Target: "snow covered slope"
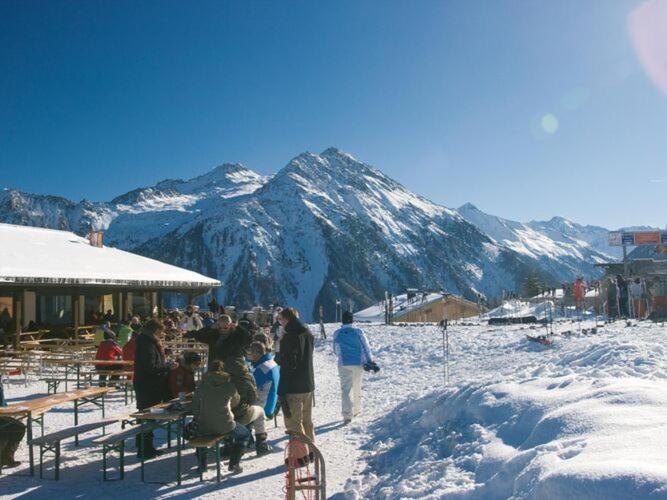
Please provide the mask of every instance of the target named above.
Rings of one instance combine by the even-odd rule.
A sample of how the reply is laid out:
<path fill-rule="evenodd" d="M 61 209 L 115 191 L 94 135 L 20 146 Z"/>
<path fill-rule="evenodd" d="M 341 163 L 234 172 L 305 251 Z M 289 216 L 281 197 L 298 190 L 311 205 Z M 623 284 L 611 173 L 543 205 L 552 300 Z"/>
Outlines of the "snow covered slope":
<path fill-rule="evenodd" d="M 379 365 L 387 367 L 389 380 L 368 382 L 365 404 L 383 406 L 382 399 L 390 393 L 398 398 L 407 385 L 414 389 L 393 411 L 379 415 L 367 428 L 358 430 L 365 449 L 365 467 L 349 483 L 348 498 L 540 499 L 544 498 L 611 499 L 667 498 L 667 468 L 663 460 L 667 439 L 667 375 L 665 327 L 645 322 L 629 329 L 620 321 L 600 329 L 597 335 L 557 337 L 552 348 L 527 341 L 524 334 L 534 332 L 527 327 L 505 327 L 499 328 L 454 326 L 450 329 L 452 386 L 443 388 L 439 331 L 435 328 L 385 329 L 382 337 L 370 336 Z M 556 331 L 577 330 L 570 322 L 556 325 Z"/>
<path fill-rule="evenodd" d="M 332 315 L 336 298 L 351 298 L 359 308 L 373 303 L 388 289 L 399 290 L 407 286 L 447 290 L 472 297 L 478 289 L 494 296 L 504 287 L 520 287 L 522 280 L 536 268 L 528 259 L 494 242 L 452 210 L 437 205 L 411 192 L 376 169 L 355 159 L 347 153 L 331 148 L 321 154 L 305 153 L 295 158 L 251 195 L 220 201 L 215 206 L 160 238 L 148 241 L 135 250 L 150 256 L 160 256 L 180 266 L 199 269 L 229 285 L 221 290 L 222 301 L 247 305 L 279 303 L 296 305 L 309 317 L 319 304 L 324 304 L 327 313 Z"/>
<path fill-rule="evenodd" d="M 600 227 L 592 226 L 583 226 L 569 221 L 561 217 L 555 217 L 548 221 L 523 223 L 509 220 L 487 214 L 468 202 L 457 210 L 462 216 L 496 241 L 538 262 L 540 267 L 563 281 L 571 281 L 573 275 L 597 276 L 600 271 L 594 267 L 594 263 L 615 260 L 619 249 L 607 246 L 608 230 Z"/>
<path fill-rule="evenodd" d="M 151 187 L 137 189 L 107 202 L 73 202 L 62 198 L 24 193 L 7 189 L 0 193 L 0 222 L 73 230 L 82 236 L 92 228 L 106 230 L 105 243 L 184 267 L 221 279 L 227 286 L 219 291 L 219 300 L 244 307 L 275 303 L 296 305 L 308 319 L 320 303 L 331 318 L 336 298 L 353 300 L 356 310 L 371 305 L 384 296 L 385 289 L 397 293 L 411 287 L 452 292 L 472 299 L 478 291 L 495 298 L 504 290 L 520 291 L 527 276 L 534 275 L 553 285 L 581 274 L 594 274 L 591 263 L 602 258 L 581 234 L 575 237 L 570 229 L 558 236 L 558 224 L 539 230 L 482 214 L 474 218 L 472 209 L 459 212 L 437 205 L 411 192 L 376 169 L 333 147 L 320 154 L 305 153 L 296 157 L 272 177 L 263 177 L 241 165 L 225 164 L 191 180 L 165 180 Z"/>

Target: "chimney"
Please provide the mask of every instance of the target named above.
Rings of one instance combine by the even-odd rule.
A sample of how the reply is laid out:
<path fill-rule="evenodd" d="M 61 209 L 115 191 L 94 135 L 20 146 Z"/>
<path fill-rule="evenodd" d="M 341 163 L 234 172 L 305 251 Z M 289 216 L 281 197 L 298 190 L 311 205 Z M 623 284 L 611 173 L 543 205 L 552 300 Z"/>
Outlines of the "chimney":
<path fill-rule="evenodd" d="M 88 237 L 90 245 L 94 247 L 101 248 L 104 246 L 103 243 L 103 235 L 104 235 L 103 231 L 93 231 L 91 230 Z"/>

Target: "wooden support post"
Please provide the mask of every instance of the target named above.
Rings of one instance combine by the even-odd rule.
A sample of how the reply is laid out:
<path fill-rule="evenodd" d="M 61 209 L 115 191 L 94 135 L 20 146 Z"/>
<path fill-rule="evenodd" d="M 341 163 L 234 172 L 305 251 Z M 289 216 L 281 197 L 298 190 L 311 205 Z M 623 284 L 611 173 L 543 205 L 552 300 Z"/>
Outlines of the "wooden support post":
<path fill-rule="evenodd" d="M 123 294 L 124 293 L 120 292 L 117 295 L 117 309 L 116 313 L 117 321 L 119 324 L 123 321 L 124 317 L 123 306 L 124 305 L 123 300 Z"/>
<path fill-rule="evenodd" d="M 150 291 L 152 292 L 149 292 L 149 303 L 150 311 L 149 316 L 151 316 L 152 317 L 154 312 L 157 305 L 157 294 L 158 293 Z M 158 312 L 158 318 L 159 316 L 159 310 Z"/>
<path fill-rule="evenodd" d="M 162 318 L 164 315 L 164 301 L 163 292 L 159 291 L 161 292 L 157 292 L 157 297 L 158 313 L 158 317 Z"/>
<path fill-rule="evenodd" d="M 15 348 L 18 349 L 20 348 L 21 335 L 22 331 L 22 306 L 23 290 L 20 290 L 13 293 L 13 311 L 12 315 L 14 320 L 15 326 Z"/>
<path fill-rule="evenodd" d="M 72 306 L 72 311 L 74 334 L 74 339 L 78 341 L 79 339 L 80 315 L 80 295 L 76 294 L 72 296 L 71 300 Z"/>
<path fill-rule="evenodd" d="M 124 301 L 124 313 L 126 317 L 132 313 L 132 292 L 126 292 L 124 295 L 125 300 Z"/>

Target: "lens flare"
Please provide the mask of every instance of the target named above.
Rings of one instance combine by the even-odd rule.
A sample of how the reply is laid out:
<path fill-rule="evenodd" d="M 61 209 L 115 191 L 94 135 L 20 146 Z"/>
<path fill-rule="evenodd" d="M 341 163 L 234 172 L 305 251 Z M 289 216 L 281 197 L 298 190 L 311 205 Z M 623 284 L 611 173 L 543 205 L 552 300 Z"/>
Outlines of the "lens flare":
<path fill-rule="evenodd" d="M 548 114 L 543 115 L 540 121 L 541 126 L 544 131 L 549 134 L 555 134 L 559 127 L 559 122 L 556 116 L 550 113 L 546 113 Z"/>

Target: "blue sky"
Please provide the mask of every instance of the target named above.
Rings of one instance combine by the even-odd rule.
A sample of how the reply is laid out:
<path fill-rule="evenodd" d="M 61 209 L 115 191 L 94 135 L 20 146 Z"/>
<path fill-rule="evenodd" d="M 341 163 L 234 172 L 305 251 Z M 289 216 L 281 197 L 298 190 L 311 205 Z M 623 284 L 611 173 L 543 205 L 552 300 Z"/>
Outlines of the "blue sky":
<path fill-rule="evenodd" d="M 422 195 L 453 208 L 469 200 L 487 212 L 519 220 L 544 219 L 556 215 L 609 227 L 644 224 L 666 225 L 667 204 L 667 94 L 647 75 L 636 53 L 628 30 L 628 16 L 642 1 L 463 1 L 211 2 L 57 1 L 3 0 L 0 9 L 0 185 L 80 199 L 107 200 L 136 187 L 150 185 L 164 178 L 189 178 L 224 162 L 242 162 L 260 173 L 274 173 L 298 153 L 336 146 L 375 166 Z"/>

